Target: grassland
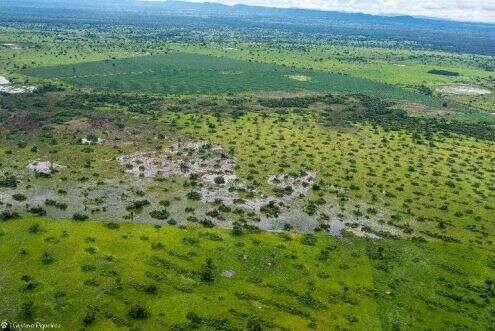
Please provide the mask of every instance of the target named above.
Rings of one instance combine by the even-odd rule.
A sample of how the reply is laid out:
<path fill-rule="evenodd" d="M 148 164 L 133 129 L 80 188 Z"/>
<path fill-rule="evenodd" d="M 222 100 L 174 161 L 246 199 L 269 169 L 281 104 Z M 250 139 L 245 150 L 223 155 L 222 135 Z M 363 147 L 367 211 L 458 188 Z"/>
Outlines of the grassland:
<path fill-rule="evenodd" d="M 312 236 L 260 233 L 235 236 L 224 230 L 193 228 L 159 227 L 148 225 L 119 224 L 27 218 L 0 223 L 0 252 L 8 273 L 2 275 L 2 317 L 14 320 L 21 318 L 61 324 L 64 329 L 170 328 L 189 329 L 195 326 L 208 329 L 257 329 L 261 328 L 318 329 L 350 328 L 355 329 L 413 329 L 426 324 L 435 329 L 454 329 L 459 328 L 486 329 L 494 322 L 489 308 L 494 286 L 489 280 L 493 265 L 479 250 L 471 245 L 435 243 L 416 243 L 387 240 L 377 243 L 365 239 L 347 238 L 336 239 L 325 235 Z M 135 315 L 136 307 L 142 307 L 145 313 Z M 211 259 L 213 268 L 205 268 L 207 259 Z"/>
<path fill-rule="evenodd" d="M 493 57 L 406 48 L 407 43 L 383 48 L 369 47 L 367 42 L 282 44 L 241 37 L 220 42 L 222 31 L 190 28 L 179 31 L 147 26 L 101 26 L 10 23 L 0 29 L 0 73 L 16 84 L 39 85 L 33 94 L 0 95 L 0 299 L 0 321 L 57 323 L 65 330 L 164 330 L 307 330 L 492 330 L 495 323 L 495 247 L 495 122 L 493 93 L 482 96 L 449 96 L 437 94 L 436 87 L 446 84 L 469 84 L 493 91 Z M 36 167 L 49 162 L 53 166 L 46 173 Z M 283 35 L 279 30 L 267 39 Z"/>
<path fill-rule="evenodd" d="M 420 94 L 369 80 L 326 72 L 313 70 L 292 69 L 282 66 L 266 64 L 252 63 L 244 61 L 224 59 L 210 56 L 181 53 L 147 56 L 125 59 L 118 59 L 110 61 L 89 62 L 81 64 L 39 68 L 28 70 L 26 74 L 47 79 L 59 79 L 79 86 L 125 92 L 134 91 L 175 94 L 206 94 L 269 91 L 279 91 L 306 92 L 310 91 L 331 92 L 365 93 L 395 99 L 422 102 L 437 105 L 442 104 L 439 100 Z M 294 77 L 304 77 L 307 79 L 294 79 Z"/>

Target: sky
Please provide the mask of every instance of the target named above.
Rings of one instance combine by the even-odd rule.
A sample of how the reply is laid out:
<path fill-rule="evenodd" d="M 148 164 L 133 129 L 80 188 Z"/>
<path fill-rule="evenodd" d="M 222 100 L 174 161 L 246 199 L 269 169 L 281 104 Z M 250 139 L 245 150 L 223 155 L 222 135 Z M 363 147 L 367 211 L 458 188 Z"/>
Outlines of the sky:
<path fill-rule="evenodd" d="M 466 21 L 474 21 L 495 23 L 495 0 L 187 0 L 193 2 L 216 2 L 229 5 L 240 4 L 255 5 L 273 7 L 291 7 L 356 12 L 360 12 L 372 14 L 403 14 L 415 16 L 424 16 Z"/>

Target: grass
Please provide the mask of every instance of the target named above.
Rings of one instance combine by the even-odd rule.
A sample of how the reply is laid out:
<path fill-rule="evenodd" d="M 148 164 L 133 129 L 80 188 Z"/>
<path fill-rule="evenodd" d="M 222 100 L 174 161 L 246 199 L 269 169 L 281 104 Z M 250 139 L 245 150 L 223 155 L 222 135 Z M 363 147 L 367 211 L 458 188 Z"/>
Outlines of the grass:
<path fill-rule="evenodd" d="M 113 228 L 100 222 L 80 222 L 39 218 L 25 218 L 0 223 L 0 254 L 2 263 L 9 272 L 2 275 L 1 296 L 10 303 L 1 306 L 0 315 L 5 319 L 58 323 L 65 329 L 76 329 L 87 325 L 90 329 L 141 328 L 170 328 L 174 325 L 189 329 L 192 320 L 208 328 L 244 329 L 256 325 L 297 329 L 315 328 L 320 329 L 348 328 L 373 330 L 398 328 L 407 329 L 427 325 L 434 329 L 468 328 L 483 329 L 492 324 L 493 318 L 489 311 L 492 293 L 489 284 L 490 270 L 486 254 L 482 250 L 470 245 L 431 243 L 418 244 L 391 240 L 377 242 L 355 238 L 333 238 L 326 235 L 316 235 L 315 245 L 305 245 L 302 235 L 261 233 L 234 236 L 226 230 L 193 228 L 155 227 L 151 225 L 123 224 Z M 201 281 L 207 258 L 213 261 L 213 282 Z M 144 308 L 148 314 L 142 319 L 133 318 L 128 312 L 135 306 Z M 230 278 L 221 275 L 226 270 L 235 272 Z M 32 309 L 26 313 L 26 303 L 32 303 Z M 194 312 L 199 318 L 192 318 Z"/>
<path fill-rule="evenodd" d="M 270 45 L 241 43 L 234 48 L 226 48 L 220 44 L 211 43 L 206 45 L 192 44 L 182 44 L 170 45 L 172 49 L 201 54 L 208 54 L 227 58 L 247 60 L 263 63 L 275 63 L 297 68 L 307 68 L 344 73 L 354 76 L 394 85 L 406 87 L 417 87 L 423 85 L 431 86 L 459 82 L 474 82 L 480 79 L 488 79 L 491 75 L 491 71 L 480 67 L 484 63 L 486 67 L 493 66 L 493 58 L 485 56 L 475 57 L 465 54 L 452 54 L 443 52 L 390 48 L 357 47 L 346 45 L 315 45 L 303 47 L 295 47 L 276 45 Z M 444 70 L 458 73 L 460 77 L 430 74 L 430 70 Z"/>
<path fill-rule="evenodd" d="M 212 56 L 180 53 L 168 54 L 121 59 L 51 67 L 36 68 L 25 71 L 26 74 L 47 79 L 58 79 L 79 86 L 125 92 L 136 91 L 173 94 L 207 94 L 268 91 L 304 91 L 365 93 L 395 100 L 408 100 L 437 105 L 441 104 L 440 100 L 421 94 L 365 79 L 316 70 L 296 69 L 270 64 L 252 63 L 245 61 L 225 59 Z"/>
<path fill-rule="evenodd" d="M 5 190 L 8 195 L 24 194 L 30 202 L 48 194 L 47 198 L 69 204 L 69 209 L 62 211 L 51 207 L 47 209 L 50 216 L 69 217 L 75 212 L 89 213 L 94 209 L 93 217 L 119 220 L 129 215 L 124 206 L 135 200 L 149 199 L 151 205 L 133 216 L 137 222 L 150 221 L 149 213 L 160 209 L 159 200 L 171 201 L 168 209 L 173 219 L 188 223 L 185 219 L 190 215 L 202 220 L 208 211 L 215 210 L 217 206 L 189 200 L 185 195 L 191 191 L 189 178 L 170 178 L 162 181 L 144 180 L 141 188 L 134 185 L 137 178 L 127 173 L 114 158 L 138 152 L 165 149 L 177 140 L 188 141 L 204 140 L 221 145 L 236 162 L 236 175 L 248 183 L 248 193 L 255 188 L 269 195 L 273 195 L 273 188 L 266 180 L 274 174 L 297 174 L 303 171 L 314 171 L 322 188 L 297 201 L 293 207 L 304 210 L 308 204 L 315 203 L 321 213 L 343 217 L 351 223 L 356 214 L 412 231 L 411 235 L 433 240 L 456 240 L 484 245 L 491 240 L 484 234 L 493 232 L 493 225 L 490 221 L 495 202 L 493 192 L 493 142 L 454 134 L 435 134 L 430 138 L 405 131 L 386 131 L 377 126 L 363 123 L 350 126 L 337 122 L 333 123 L 322 119 L 323 109 L 331 108 L 336 117 L 344 109 L 359 109 L 359 104 L 353 97 L 324 108 L 317 103 L 304 110 L 262 108 L 257 112 L 215 112 L 214 109 L 227 109 L 239 101 L 212 98 L 200 100 L 181 98 L 178 103 L 166 102 L 173 111 L 159 111 L 152 116 L 129 112 L 124 109 L 108 111 L 88 110 L 86 116 L 127 123 L 122 129 L 112 126 L 96 128 L 85 122 L 71 120 L 64 125 L 55 125 L 47 136 L 40 139 L 39 132 L 33 135 L 13 135 L 2 139 L 3 152 L 0 157 L 3 173 L 14 173 L 20 181 L 17 188 Z M 36 159 L 49 160 L 67 167 L 49 178 L 40 178 L 26 172 L 25 165 Z M 92 198 L 105 188 L 116 193 L 118 208 L 105 211 L 101 207 L 111 206 L 111 199 L 95 205 Z M 76 141 L 90 132 L 106 140 L 106 144 L 89 147 L 82 145 Z M 244 219 L 248 216 L 228 212 L 222 215 L 229 220 Z M 256 99 L 248 99 L 246 107 L 259 108 Z M 370 208 L 378 209 L 380 215 L 375 216 L 366 212 Z M 336 194 L 331 187 L 340 187 L 346 194 Z M 18 205 L 20 213 L 25 211 L 25 201 Z M 60 189 L 67 191 L 65 195 L 57 194 Z M 145 196 L 138 196 L 136 192 L 142 190 Z M 185 208 L 192 208 L 194 212 L 186 213 Z M 68 100 L 75 100 L 76 96 L 67 96 Z M 26 144 L 15 145 L 22 139 Z M 63 101 L 61 108 L 66 111 Z"/>

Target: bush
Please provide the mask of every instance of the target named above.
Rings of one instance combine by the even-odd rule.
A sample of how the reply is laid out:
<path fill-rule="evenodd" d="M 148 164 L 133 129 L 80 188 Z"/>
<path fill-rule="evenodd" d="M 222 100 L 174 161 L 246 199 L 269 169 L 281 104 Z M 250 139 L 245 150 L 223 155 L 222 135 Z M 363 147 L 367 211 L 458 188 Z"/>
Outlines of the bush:
<path fill-rule="evenodd" d="M 140 305 L 134 305 L 129 309 L 128 314 L 128 316 L 136 320 L 143 320 L 149 318 L 150 314 L 149 310 L 145 307 Z"/>
<path fill-rule="evenodd" d="M 186 195 L 189 200 L 198 201 L 199 201 L 201 197 L 200 193 L 193 191 L 189 192 L 188 191 L 187 195 Z"/>
<path fill-rule="evenodd" d="M 161 220 L 167 220 L 170 215 L 170 213 L 165 209 L 161 209 L 163 210 L 155 210 L 151 212 L 150 211 L 150 216 L 153 218 Z"/>
<path fill-rule="evenodd" d="M 1 177 L 0 178 L 0 187 L 9 188 L 16 188 L 17 186 L 17 179 L 15 176 L 11 175 L 5 175 Z"/>
<path fill-rule="evenodd" d="M 236 236 L 241 236 L 243 233 L 243 228 L 241 224 L 241 223 L 236 221 L 236 222 L 233 223 L 232 234 Z"/>
<path fill-rule="evenodd" d="M 200 272 L 200 277 L 201 281 L 208 283 L 213 283 L 214 281 L 214 276 L 213 272 L 214 268 L 213 261 L 211 258 L 208 258 L 202 268 Z"/>
<path fill-rule="evenodd" d="M 33 233 L 37 233 L 41 232 L 42 229 L 40 225 L 38 224 L 34 224 L 30 226 L 28 230 L 29 232 L 35 234 Z"/>
<path fill-rule="evenodd" d="M 23 303 L 22 302 L 20 309 L 20 314 L 23 319 L 32 319 L 34 315 L 34 305 L 32 301 L 28 301 Z"/>
<path fill-rule="evenodd" d="M 148 294 L 156 294 L 158 293 L 158 289 L 156 285 L 150 284 L 152 285 L 148 285 L 144 286 L 144 292 Z"/>
<path fill-rule="evenodd" d="M 301 243 L 305 245 L 314 246 L 316 244 L 317 238 L 312 234 L 306 234 L 302 237 L 301 242 Z"/>
<path fill-rule="evenodd" d="M 278 216 L 280 212 L 280 207 L 277 205 L 276 205 L 274 201 L 270 201 L 267 205 L 261 207 L 260 210 L 263 213 L 268 217 L 278 217 Z"/>
<path fill-rule="evenodd" d="M 201 224 L 205 227 L 208 228 L 212 228 L 216 225 L 209 219 L 206 219 L 206 218 L 202 220 L 201 219 L 200 224 Z"/>
<path fill-rule="evenodd" d="M 96 321 L 96 317 L 94 313 L 95 312 L 89 311 L 87 312 L 86 312 L 85 316 L 84 316 L 82 321 L 85 326 L 89 326 L 94 323 L 95 319 Z"/>
<path fill-rule="evenodd" d="M 39 206 L 35 206 L 37 207 L 31 207 L 28 211 L 33 214 L 39 216 L 45 216 L 46 214 L 46 210 L 43 208 Z"/>
<path fill-rule="evenodd" d="M 89 217 L 87 215 L 79 213 L 74 213 L 72 217 L 73 220 L 78 221 L 84 221 L 88 219 Z"/>
<path fill-rule="evenodd" d="M 144 199 L 145 200 L 138 200 L 134 201 L 129 205 L 126 208 L 126 210 L 131 211 L 140 210 L 149 205 L 150 205 L 150 203 L 149 201 Z"/>
<path fill-rule="evenodd" d="M 214 178 L 214 182 L 219 185 L 224 184 L 225 184 L 225 180 L 224 177 L 220 176 Z"/>
<path fill-rule="evenodd" d="M 110 222 L 105 224 L 105 227 L 109 229 L 116 230 L 120 228 L 120 224 L 114 222 Z"/>
<path fill-rule="evenodd" d="M 10 211 L 6 210 L 1 212 L 0 213 L 0 221 L 7 221 L 12 219 L 19 218 L 19 215 L 15 212 Z"/>
<path fill-rule="evenodd" d="M 12 198 L 16 201 L 21 202 L 27 200 L 27 197 L 23 194 L 17 193 L 12 196 Z"/>
<path fill-rule="evenodd" d="M 44 254 L 43 252 L 41 259 L 42 263 L 46 265 L 54 262 L 55 258 L 51 253 L 47 252 L 45 252 Z"/>

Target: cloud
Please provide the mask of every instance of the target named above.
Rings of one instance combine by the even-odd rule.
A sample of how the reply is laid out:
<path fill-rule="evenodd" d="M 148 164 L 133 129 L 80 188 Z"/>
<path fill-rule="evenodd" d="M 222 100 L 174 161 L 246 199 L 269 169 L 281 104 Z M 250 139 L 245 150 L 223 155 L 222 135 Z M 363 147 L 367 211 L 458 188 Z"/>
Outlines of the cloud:
<path fill-rule="evenodd" d="M 222 3 L 229 5 L 242 4 L 284 8 L 291 7 L 356 12 L 360 12 L 374 14 L 402 14 L 416 16 L 425 16 L 457 20 L 487 22 L 495 23 L 495 0 L 208 0 L 206 1 Z M 188 0 L 194 2 L 206 2 L 203 0 Z"/>

